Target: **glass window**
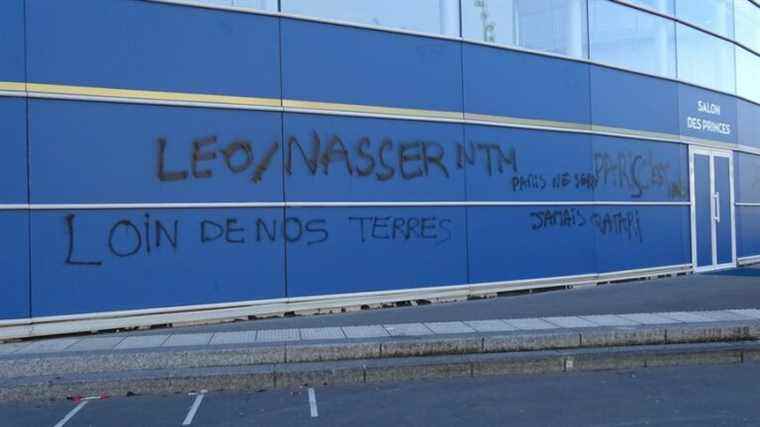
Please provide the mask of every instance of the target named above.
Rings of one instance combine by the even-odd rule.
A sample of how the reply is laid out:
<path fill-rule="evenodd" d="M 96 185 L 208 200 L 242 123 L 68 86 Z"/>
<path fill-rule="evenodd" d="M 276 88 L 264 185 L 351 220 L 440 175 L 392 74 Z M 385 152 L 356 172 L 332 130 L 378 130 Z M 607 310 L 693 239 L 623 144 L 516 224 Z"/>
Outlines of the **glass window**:
<path fill-rule="evenodd" d="M 427 33 L 459 37 L 459 11 L 458 0 L 421 0 L 403 1 L 357 0 L 281 0 L 282 12 L 290 14 L 340 21 Z"/>
<path fill-rule="evenodd" d="M 755 102 L 760 103 L 760 77 L 760 56 L 741 48 L 737 46 L 736 51 L 737 83 L 737 94 L 745 98 Z"/>
<path fill-rule="evenodd" d="M 693 28 L 677 24 L 677 66 L 679 78 L 685 81 L 729 93 L 735 93 L 735 76 L 734 45 L 730 43 Z"/>
<path fill-rule="evenodd" d="M 605 0 L 591 0 L 589 4 L 590 22 L 590 54 L 592 60 L 631 70 L 657 75 L 676 78 L 675 25 L 673 21 L 645 12 Z"/>
<path fill-rule="evenodd" d="M 735 39 L 739 42 L 750 48 L 760 52 L 760 7 L 747 0 L 735 0 Z"/>
<path fill-rule="evenodd" d="M 463 35 L 466 39 L 513 46 L 579 58 L 588 58 L 586 0 L 462 0 L 462 13 Z"/>
<path fill-rule="evenodd" d="M 196 0 L 197 2 L 205 4 L 225 6 L 245 7 L 260 10 L 272 12 L 278 12 L 278 5 L 277 0 Z"/>
<path fill-rule="evenodd" d="M 656 11 L 670 15 L 674 15 L 675 6 L 674 5 L 674 0 L 626 0 L 630 3 L 642 6 Z"/>
<path fill-rule="evenodd" d="M 683 20 L 723 36 L 733 38 L 734 34 L 733 21 L 733 0 L 677 0 L 676 5 L 676 16 Z"/>

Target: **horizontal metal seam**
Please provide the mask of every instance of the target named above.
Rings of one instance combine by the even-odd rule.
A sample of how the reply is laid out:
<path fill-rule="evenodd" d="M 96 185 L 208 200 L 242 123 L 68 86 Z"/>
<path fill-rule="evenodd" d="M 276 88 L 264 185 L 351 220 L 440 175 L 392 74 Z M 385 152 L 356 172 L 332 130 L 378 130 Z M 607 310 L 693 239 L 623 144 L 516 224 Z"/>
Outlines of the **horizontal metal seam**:
<path fill-rule="evenodd" d="M 30 83 L 0 82 L 0 96 L 25 96 L 33 98 L 42 98 L 101 102 L 140 103 L 151 105 L 162 105 L 292 112 L 312 114 L 341 115 L 384 118 L 405 120 L 444 122 L 496 126 L 550 131 L 567 132 L 656 141 L 723 147 L 730 145 L 736 150 L 760 155 L 760 148 L 751 147 L 717 141 L 671 134 L 620 128 L 590 124 L 532 119 L 474 113 L 365 105 L 333 103 L 272 98 L 260 98 L 198 93 L 168 92 Z M 25 89 L 8 94 L 1 91 L 4 85 L 53 90 L 53 92 L 25 91 Z M 299 108 L 305 106 L 311 108 Z"/>

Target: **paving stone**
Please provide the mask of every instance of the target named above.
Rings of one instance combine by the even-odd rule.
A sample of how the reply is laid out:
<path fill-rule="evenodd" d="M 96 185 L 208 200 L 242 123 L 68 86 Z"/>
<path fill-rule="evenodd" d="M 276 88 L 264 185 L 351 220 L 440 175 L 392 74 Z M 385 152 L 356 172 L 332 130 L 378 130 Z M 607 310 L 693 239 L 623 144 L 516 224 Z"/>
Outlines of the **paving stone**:
<path fill-rule="evenodd" d="M 298 341 L 300 338 L 299 329 L 277 329 L 275 330 L 262 330 L 258 331 L 257 342 L 275 342 Z"/>
<path fill-rule="evenodd" d="M 457 334 L 472 333 L 476 332 L 474 329 L 462 322 L 434 322 L 426 323 L 424 324 L 436 334 Z"/>
<path fill-rule="evenodd" d="M 430 335 L 434 333 L 421 323 L 406 323 L 404 324 L 398 324 L 384 325 L 384 327 L 388 332 L 392 336 L 417 336 Z"/>
<path fill-rule="evenodd" d="M 377 342 L 342 342 L 340 343 L 318 344 L 311 343 L 307 344 L 301 343 L 291 344 L 287 344 L 286 361 L 290 363 L 313 362 L 320 361 L 363 359 L 379 358 L 381 354 L 381 344 Z"/>
<path fill-rule="evenodd" d="M 82 340 L 67 348 L 66 351 L 87 351 L 108 350 L 112 350 L 126 338 L 123 337 L 102 337 L 98 338 L 87 338 Z"/>
<path fill-rule="evenodd" d="M 630 314 L 620 314 L 619 316 L 626 319 L 631 320 L 640 324 L 645 325 L 673 324 L 677 323 L 681 323 L 680 321 L 653 313 L 634 313 Z"/>
<path fill-rule="evenodd" d="M 346 336 L 347 338 L 356 339 L 365 338 L 369 338 L 390 337 L 389 333 L 380 325 L 370 325 L 368 326 L 346 326 L 341 328 Z"/>
<path fill-rule="evenodd" d="M 16 343 L 8 343 L 0 345 L 0 355 L 5 355 L 13 353 L 21 349 L 30 345 L 32 343 L 26 342 L 20 342 Z"/>
<path fill-rule="evenodd" d="M 642 345 L 664 344 L 666 341 L 666 335 L 665 328 L 640 327 L 613 327 L 585 330 L 581 332 L 581 346 L 586 347 L 602 347 L 619 346 Z"/>
<path fill-rule="evenodd" d="M 753 319 L 757 320 L 760 319 L 760 310 L 756 309 L 735 309 L 733 310 L 728 310 L 730 311 L 747 317 Z"/>
<path fill-rule="evenodd" d="M 635 326 L 640 324 L 638 323 L 621 317 L 616 315 L 589 315 L 580 317 L 600 326 Z"/>
<path fill-rule="evenodd" d="M 699 315 L 699 314 L 692 312 L 668 312 L 664 313 L 659 313 L 660 315 L 677 320 L 683 322 L 689 323 L 710 322 L 715 321 L 708 317 Z"/>
<path fill-rule="evenodd" d="M 24 354 L 43 353 L 58 352 L 63 351 L 70 346 L 82 340 L 82 338 L 64 338 L 62 339 L 53 339 L 34 342 L 28 346 L 18 350 L 15 354 Z"/>
<path fill-rule="evenodd" d="M 580 334 L 575 331 L 557 329 L 551 332 L 523 333 L 507 334 L 501 336 L 485 336 L 483 340 L 483 352 L 505 352 L 522 351 L 545 350 L 567 348 L 576 348 L 581 345 Z"/>
<path fill-rule="evenodd" d="M 513 331 L 517 329 L 515 327 L 508 324 L 502 320 L 483 320 L 479 321 L 469 321 L 463 322 L 478 332 L 498 332 Z"/>
<path fill-rule="evenodd" d="M 256 342 L 256 337 L 257 331 L 253 330 L 248 331 L 216 332 L 210 342 L 211 345 L 247 344 L 251 344 Z"/>
<path fill-rule="evenodd" d="M 340 327 L 325 327 L 323 328 L 308 328 L 300 329 L 301 337 L 302 340 L 322 340 L 345 339 L 346 337 Z"/>
<path fill-rule="evenodd" d="M 119 344 L 115 348 L 115 350 L 122 350 L 142 348 L 152 348 L 159 347 L 169 338 L 169 334 L 160 334 L 158 335 L 153 335 L 131 336 L 127 337 Z"/>
<path fill-rule="evenodd" d="M 714 320 L 715 321 L 726 321 L 749 320 L 750 317 L 729 311 L 718 310 L 714 311 L 704 311 L 697 313 L 700 315 Z"/>
<path fill-rule="evenodd" d="M 208 333 L 199 333 L 195 334 L 173 334 L 163 343 L 162 347 L 189 346 L 201 346 L 208 345 L 213 335 L 214 334 Z"/>
<path fill-rule="evenodd" d="M 672 343 L 713 342 L 720 341 L 735 341 L 748 339 L 752 333 L 751 328 L 746 326 L 725 325 L 714 325 L 707 324 L 703 325 L 690 325 L 667 327 L 667 342 Z"/>
<path fill-rule="evenodd" d="M 525 319 L 504 319 L 504 321 L 518 330 L 536 330 L 555 329 L 559 327 L 544 320 L 536 318 L 527 318 Z"/>
<path fill-rule="evenodd" d="M 560 327 L 565 328 L 581 328 L 596 327 L 599 326 L 587 320 L 583 319 L 579 317 L 571 316 L 567 316 L 565 317 L 546 317 L 542 319 L 545 320 Z"/>

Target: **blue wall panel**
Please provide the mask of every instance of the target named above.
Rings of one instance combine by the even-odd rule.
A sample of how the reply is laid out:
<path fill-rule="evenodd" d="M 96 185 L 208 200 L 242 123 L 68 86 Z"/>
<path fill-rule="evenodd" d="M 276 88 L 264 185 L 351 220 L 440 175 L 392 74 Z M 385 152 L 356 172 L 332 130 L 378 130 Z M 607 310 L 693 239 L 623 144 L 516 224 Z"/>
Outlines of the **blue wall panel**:
<path fill-rule="evenodd" d="M 591 66 L 590 74 L 591 90 L 591 113 L 593 124 L 610 127 L 676 135 L 679 133 L 678 108 L 678 84 L 674 82 L 611 69 L 598 66 Z"/>
<path fill-rule="evenodd" d="M 586 135 L 481 126 L 466 126 L 466 144 L 457 150 L 458 163 L 466 166 L 468 194 L 468 199 L 477 201 L 587 201 L 592 199 L 594 180 L 591 167 L 590 136 Z"/>
<path fill-rule="evenodd" d="M 0 203 L 26 203 L 28 199 L 27 189 L 27 136 L 26 99 L 0 97 L 0 133 L 3 137 L 0 143 L 2 150 L 0 157 L 0 181 L 2 181 L 2 190 L 0 190 Z"/>
<path fill-rule="evenodd" d="M 642 141 L 615 137 L 593 136 L 593 168 L 596 181 L 595 198 L 600 201 L 631 201 L 668 202 L 689 200 L 688 155 L 687 145 Z"/>
<path fill-rule="evenodd" d="M 466 112 L 532 119 L 550 120 L 586 124 L 590 122 L 589 77 L 589 65 L 577 62 L 539 56 L 531 54 L 469 44 L 463 45 L 464 70 L 464 102 Z"/>
<path fill-rule="evenodd" d="M 33 316 L 44 316 L 197 304 L 204 304 L 284 297 L 284 233 L 282 209 L 226 210 L 96 211 L 43 212 L 32 213 L 32 269 L 34 273 L 32 290 Z"/>
<path fill-rule="evenodd" d="M 272 17 L 140 1 L 104 0 L 27 1 L 29 82 L 135 89 L 206 93 L 276 98 L 280 97 L 278 20 Z"/>
<path fill-rule="evenodd" d="M 286 176 L 286 192 L 288 201 L 448 201 L 465 200 L 465 172 L 457 163 L 457 150 L 462 140 L 462 126 L 455 124 L 429 123 L 408 121 L 299 114 L 286 114 L 284 156 Z"/>
<path fill-rule="evenodd" d="M 735 201 L 738 203 L 760 203 L 760 156 L 744 153 L 735 153 L 734 157 L 735 179 Z"/>
<path fill-rule="evenodd" d="M 178 202 L 282 201 L 281 113 L 137 105 L 64 101 L 34 100 L 30 102 L 30 143 L 33 162 L 31 178 L 33 203 Z"/>
<path fill-rule="evenodd" d="M 680 132 L 682 136 L 719 141 L 731 144 L 737 144 L 737 102 L 736 98 L 684 84 L 679 84 L 679 112 Z"/>
<path fill-rule="evenodd" d="M 756 256 L 760 255 L 760 206 L 738 206 L 735 208 L 736 220 L 737 246 L 737 257 L 741 257 Z"/>
<path fill-rule="evenodd" d="M 7 212 L 0 212 L 0 228 L 3 238 L 0 242 L 0 319 L 15 319 L 28 317 L 30 312 L 29 256 L 28 223 L 29 217 L 26 212 Z"/>
<path fill-rule="evenodd" d="M 0 2 L 0 81 L 21 82 L 25 82 L 24 23 L 24 0 L 4 0 Z"/>
<path fill-rule="evenodd" d="M 595 254 L 593 228 L 591 222 L 592 208 L 577 206 L 538 206 L 534 207 L 490 207 L 468 208 L 468 219 L 470 278 L 471 283 L 500 281 L 593 273 L 595 269 Z"/>
<path fill-rule="evenodd" d="M 749 102 L 741 100 L 737 100 L 738 144 L 760 148 L 760 105 L 753 104 Z"/>
<path fill-rule="evenodd" d="M 398 34 L 289 19 L 282 19 L 282 28 L 284 99 L 373 105 L 451 111 L 461 111 L 462 105 L 461 64 L 461 52 L 460 43 L 452 41 Z"/>
<path fill-rule="evenodd" d="M 677 265 L 690 263 L 690 243 L 688 231 L 690 210 L 688 206 L 596 206 L 590 220 L 596 241 L 597 271 L 601 273 L 607 272 Z"/>
<path fill-rule="evenodd" d="M 288 210 L 288 218 L 300 218 L 304 231 L 302 239 L 288 243 L 288 296 L 293 297 L 354 292 L 417 288 L 431 286 L 458 285 L 467 283 L 466 263 L 465 208 L 303 208 Z M 291 226 L 291 236 L 295 237 L 299 229 L 295 222 Z"/>

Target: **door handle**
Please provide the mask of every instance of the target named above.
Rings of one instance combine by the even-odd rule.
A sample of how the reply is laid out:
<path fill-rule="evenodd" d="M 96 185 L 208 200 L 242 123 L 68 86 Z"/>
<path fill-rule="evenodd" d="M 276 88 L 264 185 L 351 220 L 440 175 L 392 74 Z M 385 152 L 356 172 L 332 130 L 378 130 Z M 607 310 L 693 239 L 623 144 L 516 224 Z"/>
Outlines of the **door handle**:
<path fill-rule="evenodd" d="M 714 217 L 715 221 L 719 223 L 721 221 L 720 202 L 720 194 L 721 193 L 718 192 L 714 193 L 713 198 L 715 205 L 715 213 Z"/>

